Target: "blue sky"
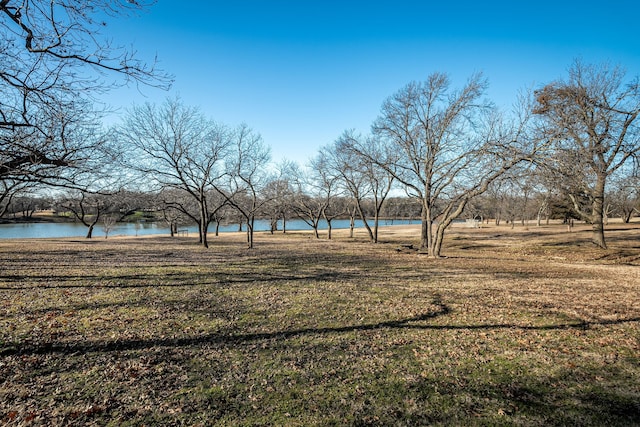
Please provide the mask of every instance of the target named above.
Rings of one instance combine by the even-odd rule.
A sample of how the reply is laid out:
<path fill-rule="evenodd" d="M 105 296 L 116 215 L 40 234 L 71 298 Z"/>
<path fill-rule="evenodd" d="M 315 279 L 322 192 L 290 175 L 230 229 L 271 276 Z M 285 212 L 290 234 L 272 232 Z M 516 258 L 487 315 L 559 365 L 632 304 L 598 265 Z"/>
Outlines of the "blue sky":
<path fill-rule="evenodd" d="M 170 92 L 149 88 L 117 90 L 105 98 L 114 107 L 127 108 L 134 103 L 161 102 L 168 96 L 179 95 L 186 104 L 200 107 L 207 116 L 231 126 L 244 122 L 261 133 L 276 162 L 286 158 L 304 164 L 321 146 L 331 143 L 346 129 L 354 128 L 363 133 L 367 133 L 384 100 L 412 80 L 423 80 L 433 72 L 447 72 L 456 86 L 461 85 L 473 72 L 482 72 L 489 81 L 488 98 L 506 109 L 516 100 L 518 91 L 564 77 L 567 69 L 576 58 L 589 62 L 608 62 L 625 66 L 630 76 L 640 74 L 640 38 L 637 32 L 640 3 L 635 0 L 583 1 L 378 1 L 295 1 L 275 0 L 198 1 L 180 2 L 160 0 L 150 10 L 138 16 L 111 21 L 105 32 L 115 43 L 134 47 L 142 59 L 159 58 L 161 67 L 176 77 Z"/>

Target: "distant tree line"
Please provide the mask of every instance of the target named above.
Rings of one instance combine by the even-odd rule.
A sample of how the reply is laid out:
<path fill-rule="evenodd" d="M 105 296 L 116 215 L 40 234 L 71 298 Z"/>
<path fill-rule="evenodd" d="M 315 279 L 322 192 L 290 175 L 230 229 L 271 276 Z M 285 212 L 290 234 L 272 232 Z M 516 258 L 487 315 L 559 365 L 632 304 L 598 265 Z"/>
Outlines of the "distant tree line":
<path fill-rule="evenodd" d="M 32 216 L 36 204 L 46 205 L 88 226 L 87 238 L 101 220 L 104 227 L 142 212 L 155 212 L 175 233 L 182 224 L 198 224 L 200 243 L 207 248 L 210 224 L 241 223 L 246 226 L 248 247 L 253 247 L 255 219 L 269 219 L 274 233 L 278 224 L 297 217 L 311 225 L 317 237 L 320 220 L 327 222 L 329 239 L 335 218 L 362 219 L 371 242 L 377 242 L 380 217 L 420 216 L 421 222 L 421 247 L 432 257 L 440 257 L 446 229 L 460 217 L 510 223 L 535 219 L 539 224 L 552 218 L 584 220 L 593 226 L 593 243 L 606 249 L 605 224 L 612 215 L 628 221 L 639 212 L 638 179 L 640 85 L 638 77 L 629 79 L 619 66 L 574 62 L 565 79 L 551 82 L 520 96 L 511 111 L 501 111 L 486 99 L 487 80 L 478 73 L 456 88 L 446 73 L 432 73 L 424 81 L 410 82 L 385 100 L 367 135 L 346 129 L 304 165 L 288 161 L 272 164 L 269 147 L 257 131 L 245 124 L 230 126 L 208 118 L 196 107 L 186 105 L 178 98 L 168 98 L 162 105 L 147 104 L 130 107 L 120 123 L 105 129 L 95 96 L 123 81 L 169 88 L 171 77 L 100 36 L 104 18 L 140 11 L 153 3 L 127 0 L 84 2 L 0 1 L 0 218 Z"/>
<path fill-rule="evenodd" d="M 38 219 L 32 215 L 39 211 L 51 211 L 54 220 L 79 222 L 87 226 L 87 237 L 91 237 L 96 226 L 104 228 L 105 222 L 129 222 L 136 223 L 153 222 L 164 223 L 174 236 L 180 228 L 199 224 L 199 214 L 196 203 L 189 201 L 187 194 L 176 191 L 145 192 L 122 190 L 109 194 L 94 194 L 77 191 L 64 191 L 53 197 L 44 197 L 35 193 L 18 195 L 7 204 L 2 206 L 3 214 L 0 221 L 28 221 Z M 487 224 L 515 226 L 546 225 L 552 220 L 568 223 L 572 220 L 582 220 L 573 207 L 573 203 L 569 197 L 553 190 L 513 187 L 514 182 L 505 181 L 470 201 L 459 220 L 475 221 L 478 225 Z M 255 217 L 271 223 L 271 233 L 287 233 L 287 221 L 294 219 L 302 220 L 313 228 L 315 223 L 314 233 L 319 238 L 323 237 L 318 227 L 324 215 L 314 213 L 313 206 L 322 206 L 323 200 L 315 200 L 307 194 L 286 192 L 290 183 L 281 180 L 269 181 L 266 189 L 267 199 Z M 361 207 L 357 208 L 355 199 L 342 195 L 336 195 L 330 202 L 338 214 L 335 218 L 352 220 L 353 225 L 360 217 L 360 208 L 373 234 L 373 221 L 377 212 L 378 218 L 387 220 L 402 219 L 421 219 L 421 201 L 405 196 L 388 197 L 380 209 L 373 199 L 360 200 Z M 640 216 L 640 185 L 633 186 L 616 182 L 613 191 L 607 194 L 607 202 L 605 208 L 605 224 L 613 217 L 627 224 L 635 217 Z M 245 229 L 245 218 L 230 205 L 222 202 L 211 216 L 209 233 L 218 236 L 220 227 L 235 224 Z"/>

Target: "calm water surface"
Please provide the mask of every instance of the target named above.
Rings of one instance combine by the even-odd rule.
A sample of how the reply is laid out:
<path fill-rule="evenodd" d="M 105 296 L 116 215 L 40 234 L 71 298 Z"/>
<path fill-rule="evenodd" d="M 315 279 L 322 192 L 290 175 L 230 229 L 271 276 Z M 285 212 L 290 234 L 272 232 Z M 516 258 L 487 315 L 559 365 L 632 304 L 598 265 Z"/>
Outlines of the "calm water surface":
<path fill-rule="evenodd" d="M 17 224 L 0 224 L 0 239 L 5 238 L 51 238 L 74 237 L 85 237 L 88 229 L 84 225 L 75 223 L 21 223 Z M 169 228 L 162 223 L 123 223 L 117 225 L 109 232 L 109 236 L 125 235 L 130 236 L 156 234 L 169 234 Z M 310 226 L 301 220 L 289 220 L 287 224 L 287 230 L 313 230 Z M 381 226 L 389 225 L 420 224 L 420 220 L 385 220 L 380 222 Z M 269 221 L 263 220 L 256 220 L 255 231 L 266 231 L 270 230 Z M 332 224 L 334 229 L 342 229 L 349 228 L 349 220 L 333 220 Z M 233 232 L 238 231 L 238 224 L 220 226 L 220 232 Z M 105 237 L 104 229 L 98 224 L 94 229 L 93 237 Z M 180 227 L 191 233 L 197 234 L 197 226 Z M 326 221 L 321 221 L 319 230 L 326 230 Z M 362 221 L 357 220 L 355 225 L 358 229 L 363 227 Z M 208 228 L 210 233 L 215 232 L 215 223 Z M 278 229 L 282 229 L 281 221 Z"/>

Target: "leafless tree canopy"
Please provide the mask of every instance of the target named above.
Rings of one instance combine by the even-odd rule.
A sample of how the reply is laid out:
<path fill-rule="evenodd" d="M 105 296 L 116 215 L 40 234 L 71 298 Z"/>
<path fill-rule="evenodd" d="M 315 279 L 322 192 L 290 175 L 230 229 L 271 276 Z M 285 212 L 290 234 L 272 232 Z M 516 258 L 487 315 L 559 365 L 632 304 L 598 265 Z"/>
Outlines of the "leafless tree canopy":
<path fill-rule="evenodd" d="M 640 83 L 637 77 L 627 83 L 623 69 L 606 65 L 585 65 L 577 61 L 569 71 L 568 80 L 552 82 L 536 92 L 537 105 L 534 112 L 545 118 L 545 136 L 555 143 L 551 154 L 545 161 L 546 166 L 561 179 L 576 211 L 584 219 L 594 224 L 593 242 L 599 246 L 606 248 L 603 223 L 604 217 L 606 184 L 610 176 L 627 164 L 640 153 L 640 128 L 638 122 L 640 111 Z M 587 199 L 591 206 L 587 209 L 580 203 L 580 199 Z"/>
<path fill-rule="evenodd" d="M 373 132 L 382 142 L 382 147 L 372 149 L 356 142 L 355 150 L 363 156 L 367 156 L 394 177 L 406 190 L 409 195 L 422 202 L 422 228 L 421 245 L 431 256 L 439 257 L 445 230 L 462 212 L 470 199 L 486 191 L 491 182 L 515 165 L 530 156 L 529 140 L 525 132 L 527 113 L 510 122 L 497 113 L 483 98 L 487 82 L 480 74 L 473 75 L 461 89 L 452 89 L 449 77 L 441 73 L 434 73 L 423 82 L 412 82 L 390 97 L 383 103 L 380 116 L 373 124 Z"/>
<path fill-rule="evenodd" d="M 344 132 L 332 145 L 325 148 L 328 164 L 338 178 L 341 186 L 352 200 L 353 207 L 358 214 L 372 242 L 378 242 L 379 217 L 384 203 L 391 190 L 394 183 L 394 174 L 387 169 L 392 168 L 392 163 L 383 158 L 384 151 L 380 149 L 380 141 L 374 136 L 362 136 L 350 130 Z M 364 206 L 367 200 L 371 200 L 373 207 L 373 227 L 370 226 Z M 380 166 L 379 163 L 386 164 L 386 168 Z M 368 155 L 361 155 L 360 152 L 366 152 Z M 372 157 L 378 160 L 373 162 Z"/>
<path fill-rule="evenodd" d="M 148 7 L 151 1 L 112 0 L 83 1 L 77 0 L 0 0 L 0 179 L 5 187 L 10 187 L 16 182 L 35 182 L 51 185 L 85 185 L 74 181 L 80 172 L 85 173 L 93 168 L 83 168 L 89 159 L 96 160 L 97 152 L 96 133 L 100 120 L 95 110 L 94 95 L 118 85 L 132 82 L 167 87 L 170 82 L 169 76 L 140 60 L 134 52 L 114 44 L 106 36 L 109 19 L 138 12 Z"/>
<path fill-rule="evenodd" d="M 214 185 L 218 193 L 224 196 L 227 202 L 238 211 L 247 227 L 247 243 L 249 248 L 253 248 L 254 242 L 254 228 L 256 216 L 267 202 L 264 191 L 269 181 L 269 175 L 266 170 L 271 158 L 270 148 L 264 142 L 261 135 L 245 124 L 241 124 L 231 133 L 231 149 L 228 156 L 225 160 L 226 168 L 224 186 Z"/>
<path fill-rule="evenodd" d="M 368 136 L 349 130 L 321 149 L 304 168 L 286 161 L 276 170 L 270 170 L 270 150 L 258 133 L 245 124 L 233 128 L 211 121 L 197 108 L 184 105 L 179 99 L 169 99 L 162 105 L 147 104 L 131 107 L 122 124 L 106 134 L 89 100 L 73 93 L 79 88 L 105 89 L 100 72 L 113 72 L 142 83 L 156 81 L 152 71 L 126 56 L 115 56 L 86 29 L 99 23 L 94 16 L 134 11 L 146 5 L 108 0 L 90 3 L 53 1 L 48 11 L 42 2 L 17 3 L 0 0 L 0 30 L 9 31 L 0 58 L 6 67 L 0 69 L 0 89 L 8 94 L 0 100 L 0 214 L 17 210 L 17 191 L 29 191 L 37 185 L 54 185 L 80 192 L 79 213 L 95 222 L 102 213 L 88 189 L 111 188 L 101 194 L 123 194 L 113 179 L 123 172 L 143 190 L 157 196 L 152 208 L 161 212 L 175 234 L 178 224 L 198 223 L 201 244 L 207 247 L 207 232 L 210 222 L 246 224 L 248 246 L 253 247 L 254 220 L 268 218 L 274 232 L 280 221 L 295 215 L 317 231 L 322 221 L 326 221 L 330 238 L 333 219 L 349 217 L 352 227 L 358 214 L 375 243 L 379 215 L 422 217 L 421 246 L 430 256 L 439 258 L 446 229 L 463 214 L 472 221 L 492 217 L 496 224 L 542 218 L 582 219 L 593 223 L 594 242 L 604 248 L 604 226 L 608 217 L 619 214 L 627 222 L 639 211 L 637 174 L 640 155 L 640 81 L 625 79 L 625 73 L 615 66 L 574 64 L 566 80 L 559 80 L 521 96 L 511 112 L 500 111 L 484 98 L 487 81 L 478 73 L 456 89 L 446 74 L 434 73 L 421 82 L 411 82 L 385 100 Z M 388 197 L 400 188 L 410 198 Z M 78 26 L 64 23 L 78 12 Z M 25 74 L 25 60 L 39 58 Z M 133 211 L 128 204 L 111 213 Z M 83 205 L 93 208 L 92 214 L 82 214 Z M 51 31 L 41 30 L 48 21 Z M 87 46 L 101 47 L 89 53 Z"/>
<path fill-rule="evenodd" d="M 233 147 L 233 132 L 223 125 L 218 124 L 208 119 L 196 108 L 186 106 L 178 99 L 170 99 L 161 105 L 147 104 L 135 107 L 130 111 L 125 121 L 113 135 L 118 139 L 125 157 L 125 162 L 129 168 L 143 174 L 148 183 L 156 183 L 161 189 L 175 189 L 186 192 L 197 202 L 201 243 L 207 247 L 207 228 L 210 221 L 211 207 L 209 202 L 221 179 L 227 175 L 227 158 Z"/>
<path fill-rule="evenodd" d="M 80 94 L 87 95 L 92 92 L 106 90 L 116 84 L 125 84 L 132 82 L 168 87 L 170 80 L 168 76 L 137 58 L 136 53 L 115 44 L 104 35 L 108 19 L 141 11 L 154 2 L 148 1 L 108 0 L 89 1 L 73 0 L 24 0 L 20 1 L 2 0 L 0 4 L 0 72 L 0 127 L 37 126 L 37 116 L 45 104 L 70 102 Z"/>

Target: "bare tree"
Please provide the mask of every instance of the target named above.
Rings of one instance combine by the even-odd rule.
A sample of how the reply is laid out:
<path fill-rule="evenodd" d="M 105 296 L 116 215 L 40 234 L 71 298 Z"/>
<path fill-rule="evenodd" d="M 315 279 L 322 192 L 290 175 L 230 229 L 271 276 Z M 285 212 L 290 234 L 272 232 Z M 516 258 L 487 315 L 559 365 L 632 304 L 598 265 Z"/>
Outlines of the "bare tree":
<path fill-rule="evenodd" d="M 18 197 L 14 197 L 11 204 L 11 211 L 14 217 L 14 218 L 18 216 L 23 219 L 28 219 L 32 218 L 39 206 L 39 202 L 38 198 L 32 196 L 27 193 L 21 193 Z"/>
<path fill-rule="evenodd" d="M 292 205 L 294 200 L 295 192 L 293 182 L 294 178 L 297 174 L 298 166 L 296 163 L 285 160 L 276 165 L 275 171 L 270 177 L 263 190 L 263 196 L 265 200 L 264 213 L 270 222 L 270 228 L 271 234 L 277 230 L 279 221 L 282 221 L 282 233 L 286 233 L 287 221 L 292 212 Z"/>
<path fill-rule="evenodd" d="M 516 166 L 494 181 L 491 186 L 491 192 L 493 196 L 493 208 L 496 213 L 507 220 L 514 229 L 516 220 L 520 221 L 522 226 L 525 226 L 526 222 L 534 216 L 532 204 L 532 199 L 534 196 L 534 178 L 533 171 L 527 167 L 520 167 Z M 531 166 L 530 163 L 525 166 Z M 499 225 L 498 221 L 495 225 Z"/>
<path fill-rule="evenodd" d="M 136 13 L 152 5 L 152 1 L 106 0 L 87 1 L 75 0 L 0 0 L 0 182 L 35 182 L 48 185 L 83 188 L 90 182 L 84 179 L 97 163 L 92 161 L 101 147 L 95 137 L 88 138 L 80 133 L 96 133 L 100 119 L 96 99 L 97 95 L 114 87 L 132 82 L 168 88 L 171 79 L 153 65 L 149 66 L 125 49 L 113 45 L 103 32 L 112 18 Z M 76 184 L 76 180 L 83 180 L 81 184 Z"/>
<path fill-rule="evenodd" d="M 364 137 L 352 131 L 345 131 L 335 143 L 329 154 L 333 167 L 340 176 L 341 182 L 354 199 L 355 207 L 372 242 L 377 243 L 380 215 L 384 203 L 392 188 L 394 181 L 394 174 L 388 171 L 392 167 L 392 163 L 383 158 L 385 151 L 380 149 L 379 140 L 374 137 Z M 373 230 L 369 223 L 363 204 L 369 199 L 373 201 Z M 387 168 L 380 167 L 378 163 L 371 160 L 373 158 L 379 159 L 380 163 L 386 164 Z M 369 154 L 364 156 L 359 153 L 365 152 Z"/>
<path fill-rule="evenodd" d="M 499 187 L 498 191 L 502 194 L 500 198 L 502 205 L 500 209 L 503 217 L 513 230 L 514 227 L 519 216 L 524 221 L 523 205 L 526 205 L 526 198 L 524 197 L 522 192 L 523 188 L 517 181 L 508 179 L 499 181 Z"/>
<path fill-rule="evenodd" d="M 21 180 L 9 179 L 0 180 L 0 218 L 1 218 L 10 211 L 10 207 L 12 206 L 12 202 L 13 198 L 33 185 L 28 182 L 22 182 Z"/>
<path fill-rule="evenodd" d="M 86 239 L 92 239 L 94 229 L 103 215 L 108 211 L 109 207 L 106 197 L 102 195 L 89 193 L 84 191 L 75 190 L 70 192 L 67 196 L 59 200 L 57 210 L 69 213 L 82 224 L 87 227 Z"/>
<path fill-rule="evenodd" d="M 536 216 L 536 224 L 539 228 L 542 224 L 542 218 L 544 217 L 548 225 L 551 213 L 551 208 L 550 204 L 553 193 L 548 189 L 542 189 L 542 191 L 539 190 L 535 195 L 534 198 L 537 207 Z"/>
<path fill-rule="evenodd" d="M 308 165 L 305 186 L 311 195 L 311 199 L 300 199 L 306 203 L 307 218 L 314 224 L 315 235 L 319 239 L 318 229 L 320 218 L 324 219 L 327 224 L 327 235 L 328 239 L 332 239 L 332 221 L 337 218 L 347 213 L 347 206 L 338 202 L 338 199 L 344 195 L 345 190 L 340 185 L 340 172 L 336 169 L 332 163 L 332 150 L 325 147 L 319 151 L 317 155 L 310 160 Z"/>
<path fill-rule="evenodd" d="M 102 227 L 105 237 L 105 239 L 107 239 L 109 234 L 115 227 L 117 223 L 117 215 L 112 213 L 113 214 L 108 214 L 102 217 Z"/>
<path fill-rule="evenodd" d="M 383 160 L 377 159 L 365 149 L 358 150 L 361 154 L 369 156 L 390 173 L 403 185 L 410 196 L 422 201 L 422 219 L 421 246 L 432 257 L 440 257 L 445 231 L 462 212 L 470 199 L 483 193 L 494 180 L 530 154 L 524 154 L 520 145 L 529 140 L 525 136 L 526 110 L 519 110 L 522 116 L 510 124 L 491 109 L 482 99 L 487 83 L 481 75 L 475 75 L 459 90 L 451 90 L 448 76 L 435 72 L 423 83 L 410 83 L 383 103 L 381 114 L 373 125 L 374 133 L 388 144 Z"/>
<path fill-rule="evenodd" d="M 265 202 L 261 195 L 264 188 L 268 181 L 267 167 L 270 160 L 270 148 L 264 144 L 261 136 L 243 123 L 234 131 L 233 155 L 228 158 L 227 165 L 227 175 L 226 188 L 216 185 L 218 192 L 226 198 L 227 203 L 236 209 L 241 215 L 247 226 L 247 242 L 249 249 L 254 247 L 254 228 L 256 215 L 260 212 Z"/>
<path fill-rule="evenodd" d="M 0 0 L 0 109 L 0 128 L 12 130 L 21 127 L 38 126 L 40 114 L 53 104 L 73 103 L 79 97 L 91 95 L 108 89 L 117 83 L 106 75 L 113 74 L 123 77 L 120 85 L 131 81 L 164 87 L 169 87 L 170 78 L 155 68 L 153 64 L 149 66 L 122 47 L 115 46 L 103 32 L 111 18 L 133 14 L 149 7 L 154 1 L 104 0 L 85 1 L 79 0 Z"/>
<path fill-rule="evenodd" d="M 322 215 L 324 199 L 313 197 L 300 188 L 299 187 L 294 200 L 293 208 L 296 213 L 297 217 L 303 221 L 313 229 L 316 239 L 320 239 L 319 232 L 320 220 L 322 219 Z"/>
<path fill-rule="evenodd" d="M 640 153 L 640 130 L 637 119 L 640 112 L 640 81 L 637 77 L 625 83 L 625 74 L 621 68 L 607 65 L 588 65 L 576 61 L 570 69 L 568 79 L 552 82 L 536 92 L 537 105 L 534 112 L 545 118 L 545 136 L 554 142 L 554 149 L 544 163 L 560 177 L 578 215 L 592 224 L 592 240 L 599 247 L 606 248 L 604 228 L 606 185 L 611 175 Z M 581 200 L 588 200 L 588 207 L 582 205 Z"/>
<path fill-rule="evenodd" d="M 283 191 L 286 187 L 286 181 L 282 181 L 272 176 L 264 187 L 263 194 L 266 200 L 263 206 L 261 214 L 269 221 L 269 225 L 270 233 L 273 234 L 277 231 L 279 222 L 283 217 L 286 222 L 287 214 L 285 211 L 286 205 L 282 205 L 281 203 Z M 286 231 L 286 224 L 283 227 L 285 233 Z"/>
<path fill-rule="evenodd" d="M 634 215 L 640 211 L 640 177 L 636 176 L 630 171 L 623 172 L 612 177 L 612 188 L 607 193 L 607 198 L 613 205 L 616 211 L 620 216 L 621 220 L 625 223 L 629 223 Z"/>
<path fill-rule="evenodd" d="M 208 200 L 212 191 L 216 189 L 225 173 L 224 166 L 232 141 L 230 132 L 226 127 L 209 120 L 196 108 L 184 106 L 178 99 L 169 99 L 160 106 L 149 104 L 134 107 L 114 134 L 123 146 L 129 147 L 132 152 L 126 161 L 130 168 L 139 172 L 163 188 L 185 190 L 198 204 L 198 222 L 200 243 L 208 248 L 207 234 L 211 216 Z"/>
<path fill-rule="evenodd" d="M 295 189 L 292 208 L 298 218 L 302 220 L 313 229 L 316 239 L 319 239 L 319 227 L 325 205 L 327 201 L 326 197 L 321 197 L 317 192 L 317 184 L 310 172 L 309 168 L 296 168 L 294 178 L 294 189 Z"/>
<path fill-rule="evenodd" d="M 198 204 L 194 198 L 187 192 L 183 190 L 174 188 L 165 188 L 160 191 L 156 197 L 158 207 L 162 213 L 163 221 L 169 226 L 171 238 L 178 232 L 179 225 L 191 223 L 196 225 L 200 222 Z"/>

